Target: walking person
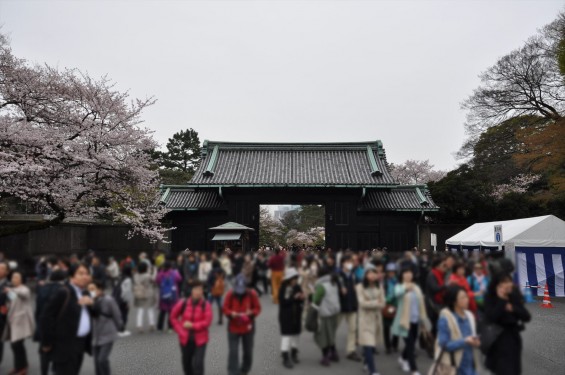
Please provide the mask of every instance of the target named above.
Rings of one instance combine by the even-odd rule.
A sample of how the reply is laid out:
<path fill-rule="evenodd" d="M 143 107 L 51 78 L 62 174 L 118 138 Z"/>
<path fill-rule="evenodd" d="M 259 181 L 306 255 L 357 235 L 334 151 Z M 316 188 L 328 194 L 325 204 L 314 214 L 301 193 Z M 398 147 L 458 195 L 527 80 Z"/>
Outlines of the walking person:
<path fill-rule="evenodd" d="M 166 261 L 162 270 L 157 274 L 156 282 L 159 287 L 159 312 L 157 328 L 160 332 L 164 330 L 165 320 L 170 313 L 172 309 L 179 299 L 178 286 L 181 282 L 182 279 L 177 270 L 172 267 L 172 263 L 170 261 Z M 169 329 L 172 329 L 171 321 L 167 318 Z M 197 279 L 192 279 L 191 284 L 197 281 Z"/>
<path fill-rule="evenodd" d="M 457 369 L 457 375 L 477 375 L 480 367 L 480 356 L 477 348 L 481 345 L 476 332 L 476 323 L 474 314 L 468 309 L 469 303 L 469 297 L 466 291 L 461 286 L 453 285 L 447 288 L 444 296 L 444 300 L 446 307 L 441 311 L 438 326 L 438 338 L 435 350 L 435 355 L 436 361 L 448 365 L 454 365 Z M 439 357 L 442 351 L 446 353 Z"/>
<path fill-rule="evenodd" d="M 344 320 L 346 321 L 348 328 L 347 333 L 346 358 L 353 361 L 362 361 L 356 350 L 357 332 L 357 316 L 358 306 L 357 295 L 355 287 L 356 283 L 356 276 L 353 272 L 354 265 L 352 258 L 348 255 L 346 255 L 341 258 L 341 269 L 339 274 L 340 300 L 341 311 L 338 325 Z"/>
<path fill-rule="evenodd" d="M 386 354 L 390 354 L 398 351 L 398 336 L 392 334 L 391 329 L 398 305 L 395 293 L 395 288 L 398 282 L 397 275 L 397 268 L 396 263 L 391 262 L 386 265 L 386 277 L 384 283 L 384 287 L 386 299 L 386 307 L 382 310 L 383 320 L 383 326 Z"/>
<path fill-rule="evenodd" d="M 228 362 L 228 375 L 248 375 L 251 370 L 253 358 L 253 351 L 255 328 L 255 320 L 261 311 L 261 306 L 258 297 L 254 290 L 248 289 L 243 275 L 240 274 L 235 277 L 233 289 L 227 292 L 224 302 L 223 312 L 229 320 L 228 331 L 228 343 L 229 347 Z M 239 353 L 240 341 L 242 346 L 243 356 L 243 360 L 240 366 Z"/>
<path fill-rule="evenodd" d="M 453 271 L 450 276 L 448 284 L 451 285 L 458 285 L 464 289 L 467 293 L 469 298 L 469 308 L 473 313 L 477 313 L 477 307 L 473 292 L 472 291 L 465 275 L 465 267 L 464 263 L 460 262 L 456 262 L 452 270 Z"/>
<path fill-rule="evenodd" d="M 60 269 L 58 265 L 55 265 L 52 270 L 48 279 L 38 290 L 37 292 L 35 308 L 35 316 L 36 328 L 34 340 L 41 343 L 41 317 L 48 302 L 52 295 L 61 287 L 67 276 L 66 272 Z M 49 369 L 52 363 L 52 353 L 41 350 L 41 346 L 39 346 L 39 353 L 40 369 L 41 375 L 49 375 Z"/>
<path fill-rule="evenodd" d="M 114 287 L 120 276 L 120 269 L 118 264 L 114 257 L 109 257 L 108 264 L 106 268 L 106 272 L 112 288 Z"/>
<path fill-rule="evenodd" d="M 138 333 L 143 333 L 145 330 L 144 315 L 148 315 L 149 331 L 155 331 L 155 309 L 156 301 L 154 289 L 154 279 L 149 270 L 150 267 L 147 262 L 140 262 L 137 268 L 137 272 L 133 278 L 133 286 L 134 304 L 137 316 L 136 325 Z"/>
<path fill-rule="evenodd" d="M 30 289 L 24 284 L 21 272 L 16 271 L 12 273 L 11 281 L 12 287 L 4 287 L 4 291 L 7 295 L 9 307 L 7 317 L 7 321 L 2 336 L 2 341 L 10 341 L 14 359 L 14 369 L 10 371 L 8 375 L 26 375 L 28 372 L 28 364 L 27 355 L 25 347 L 25 339 L 33 336 L 35 328 L 34 316 L 33 312 Z"/>
<path fill-rule="evenodd" d="M 357 284 L 356 289 L 359 308 L 359 344 L 363 349 L 363 357 L 365 365 L 370 375 L 378 375 L 374 360 L 374 353 L 376 348 L 383 340 L 383 327 L 381 309 L 385 306 L 386 300 L 384 289 L 382 281 L 384 277 L 382 267 L 378 268 L 370 265 L 365 268 L 362 283 Z"/>
<path fill-rule="evenodd" d="M 92 335 L 92 345 L 95 370 L 96 375 L 111 375 L 110 363 L 109 359 L 114 343 L 118 337 L 118 332 L 122 329 L 123 323 L 121 313 L 117 303 L 111 296 L 104 293 L 105 286 L 102 281 L 97 280 L 89 285 L 88 289 L 94 301 L 91 309 L 91 313 L 93 318 Z"/>
<path fill-rule="evenodd" d="M 404 372 L 410 372 L 414 375 L 419 375 L 415 358 L 415 349 L 419 331 L 419 326 L 424 325 L 428 330 L 430 325 L 427 316 L 422 293 L 419 287 L 414 281 L 414 275 L 411 267 L 404 267 L 400 273 L 400 282 L 395 288 L 395 295 L 398 300 L 398 309 L 391 330 L 393 334 L 404 338 L 405 346 L 401 356 L 398 360 L 401 367 Z"/>
<path fill-rule="evenodd" d="M 474 271 L 468 278 L 468 283 L 472 292 L 474 296 L 475 302 L 477 306 L 477 309 L 481 314 L 484 310 L 484 299 L 487 292 L 489 283 L 489 277 L 485 274 L 483 266 L 480 262 L 476 262 L 473 267 Z"/>
<path fill-rule="evenodd" d="M 320 276 L 316 283 L 315 290 L 312 300 L 312 306 L 318 310 L 319 320 L 318 330 L 314 334 L 314 340 L 322 352 L 322 359 L 319 363 L 324 366 L 330 366 L 332 361 L 339 362 L 339 357 L 335 345 L 335 340 L 339 317 L 340 309 L 339 290 L 337 277 L 330 267 L 325 267 L 320 270 Z"/>
<path fill-rule="evenodd" d="M 207 287 L 207 283 L 209 275 L 212 269 L 212 262 L 207 254 L 200 254 L 200 260 L 198 268 L 198 279 L 201 283 L 204 289 L 204 295 L 206 299 L 208 297 L 209 291 Z"/>
<path fill-rule="evenodd" d="M 271 271 L 271 286 L 273 303 L 278 304 L 278 295 L 284 274 L 283 274 L 285 266 L 285 256 L 278 247 L 273 255 L 272 255 L 268 262 L 268 266 Z"/>
<path fill-rule="evenodd" d="M 446 280 L 447 262 L 442 256 L 435 258 L 432 262 L 432 271 L 428 274 L 426 282 L 426 302 L 427 312 L 431 320 L 432 326 L 432 333 L 435 337 L 437 334 L 437 323 L 440 311 L 443 307 L 443 295 L 446 288 Z"/>
<path fill-rule="evenodd" d="M 122 276 L 112 291 L 112 295 L 119 307 L 121 314 L 123 323 L 122 330 L 119 335 L 122 337 L 132 334 L 126 329 L 128 320 L 129 312 L 134 300 L 133 289 L 133 284 L 132 267 L 131 262 L 125 264 L 122 270 Z"/>
<path fill-rule="evenodd" d="M 90 354 L 92 341 L 91 336 L 91 317 L 88 307 L 93 305 L 93 300 L 86 290 L 91 278 L 88 267 L 81 263 L 75 263 L 69 269 L 70 281 L 62 285 L 47 303 L 41 319 L 41 347 L 44 352 L 52 352 L 56 375 L 78 375 L 82 366 L 84 352 Z"/>
<path fill-rule="evenodd" d="M 225 291 L 225 286 L 226 276 L 225 272 L 222 267 L 219 260 L 214 260 L 212 263 L 212 270 L 209 275 L 208 282 L 208 290 L 210 290 L 209 301 L 211 305 L 216 303 L 218 310 L 218 325 L 223 325 L 223 310 L 222 312 L 223 304 L 223 298 Z"/>
<path fill-rule="evenodd" d="M 171 325 L 178 336 L 181 350 L 182 362 L 183 370 L 185 375 L 204 375 L 205 353 L 207 344 L 209 340 L 209 328 L 212 322 L 213 316 L 211 306 L 204 297 L 204 286 L 202 282 L 198 280 L 193 283 L 190 297 L 182 300 L 178 301 L 171 311 L 170 318 Z"/>
<path fill-rule="evenodd" d="M 291 369 L 299 363 L 298 354 L 298 342 L 302 327 L 302 314 L 305 296 L 298 282 L 299 274 L 295 268 L 287 268 L 283 280 L 279 294 L 279 313 L 278 317 L 282 337 L 281 340 L 281 349 L 284 367 Z"/>
<path fill-rule="evenodd" d="M 518 289 L 514 285 L 511 274 L 506 273 L 494 275 L 485 298 L 485 316 L 486 324 L 495 324 L 503 329 L 486 355 L 486 367 L 495 375 L 520 375 L 522 371 L 521 359 L 522 355 L 522 342 L 521 333 L 524 329 L 524 325 L 531 320 L 531 315 L 524 305 L 523 297 Z"/>
<path fill-rule="evenodd" d="M 267 261 L 266 261 L 264 253 L 260 252 L 257 256 L 255 262 L 255 268 L 256 272 L 257 282 L 261 284 L 263 289 L 262 293 L 266 295 L 269 291 L 269 284 L 267 275 L 268 269 Z"/>

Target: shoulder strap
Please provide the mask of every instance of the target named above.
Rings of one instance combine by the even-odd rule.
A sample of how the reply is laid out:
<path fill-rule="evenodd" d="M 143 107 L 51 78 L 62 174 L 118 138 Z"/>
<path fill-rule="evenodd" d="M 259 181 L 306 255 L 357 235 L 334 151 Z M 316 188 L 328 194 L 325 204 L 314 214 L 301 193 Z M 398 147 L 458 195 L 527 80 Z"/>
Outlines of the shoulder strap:
<path fill-rule="evenodd" d="M 66 296 L 63 304 L 59 312 L 57 320 L 60 320 L 63 314 L 69 303 L 70 297 L 70 292 L 67 286 L 65 285 L 61 286 L 63 287 L 66 293 Z"/>

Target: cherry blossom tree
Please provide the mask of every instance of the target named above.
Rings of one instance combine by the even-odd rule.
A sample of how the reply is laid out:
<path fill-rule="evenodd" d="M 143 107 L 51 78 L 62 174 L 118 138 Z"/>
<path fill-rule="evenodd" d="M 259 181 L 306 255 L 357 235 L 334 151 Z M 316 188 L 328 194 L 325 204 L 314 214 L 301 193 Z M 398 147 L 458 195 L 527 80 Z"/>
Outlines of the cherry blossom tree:
<path fill-rule="evenodd" d="M 531 185 L 538 181 L 541 177 L 540 175 L 532 174 L 519 174 L 511 179 L 508 183 L 495 185 L 491 192 L 491 196 L 497 200 L 501 200 L 506 194 L 512 193 L 516 193 L 521 194 L 525 193 Z"/>
<path fill-rule="evenodd" d="M 408 160 L 401 164 L 390 164 L 390 171 L 394 179 L 401 184 L 425 184 L 432 181 L 438 181 L 446 175 L 446 171 L 434 170 L 434 165 L 430 164 L 429 160 L 422 161 L 414 160 Z"/>
<path fill-rule="evenodd" d="M 154 102 L 154 98 L 131 100 L 127 94 L 115 90 L 113 83 L 106 77 L 96 80 L 75 69 L 60 70 L 46 65 L 34 65 L 14 56 L 5 36 L 0 33 L 0 198 L 11 197 L 36 204 L 48 212 L 47 219 L 42 222 L 0 228 L 0 235 L 20 233 L 56 225 L 69 217 L 106 220 L 128 224 L 131 228 L 129 236 L 140 234 L 152 240 L 162 240 L 165 230 L 159 221 L 167 211 L 158 204 L 158 173 L 150 168 L 150 153 L 157 145 L 148 129 L 141 127 L 141 111 Z"/>

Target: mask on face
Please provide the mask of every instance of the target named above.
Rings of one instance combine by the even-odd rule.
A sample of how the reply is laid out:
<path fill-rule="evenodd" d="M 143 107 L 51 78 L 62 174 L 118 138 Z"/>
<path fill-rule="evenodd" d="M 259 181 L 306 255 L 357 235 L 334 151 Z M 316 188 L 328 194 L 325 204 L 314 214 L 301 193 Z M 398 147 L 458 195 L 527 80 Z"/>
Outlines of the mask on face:
<path fill-rule="evenodd" d="M 89 292 L 92 299 L 95 299 L 96 297 L 96 293 L 93 291 L 91 291 Z"/>
<path fill-rule="evenodd" d="M 346 263 L 345 268 L 347 269 L 345 270 L 351 271 L 353 268 L 353 264 L 351 263 Z"/>

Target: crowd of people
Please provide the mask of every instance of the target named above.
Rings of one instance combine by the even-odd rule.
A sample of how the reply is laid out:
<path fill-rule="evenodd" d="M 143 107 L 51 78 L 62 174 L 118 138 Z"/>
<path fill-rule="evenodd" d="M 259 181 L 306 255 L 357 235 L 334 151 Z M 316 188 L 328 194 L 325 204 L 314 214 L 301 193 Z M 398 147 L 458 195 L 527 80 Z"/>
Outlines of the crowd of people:
<path fill-rule="evenodd" d="M 34 288 L 27 285 L 26 276 L 15 263 L 0 258 L 0 363 L 5 342 L 10 342 L 15 365 L 9 375 L 24 375 L 28 373 L 28 360 L 24 340 L 31 338 L 38 343 L 41 375 L 79 375 L 85 352 L 92 355 L 97 375 L 111 374 L 110 357 L 114 342 L 120 337 L 131 335 L 126 326 L 131 309 L 137 334 L 152 331 L 175 332 L 178 336 L 184 374 L 203 374 L 210 327 L 215 320 L 221 326 L 226 319 L 229 348 L 227 370 L 228 375 L 250 374 L 253 363 L 255 320 L 261 313 L 266 294 L 278 306 L 282 365 L 289 370 L 300 365 L 300 338 L 304 330 L 310 332 L 320 351 L 320 365 L 328 367 L 341 360 L 338 347 L 345 346 L 345 359 L 357 362 L 371 375 L 379 374 L 375 356 L 383 346 L 385 355 L 398 354 L 398 366 L 403 372 L 420 375 L 416 353 L 417 344 L 428 351 L 437 371 L 450 368 L 460 375 L 478 375 L 484 366 L 495 375 L 521 374 L 521 331 L 531 318 L 519 290 L 513 283 L 513 266 L 510 261 L 476 253 L 466 257 L 444 252 L 432 253 L 415 249 L 401 253 L 380 249 L 361 251 L 302 248 L 288 249 L 263 247 L 257 251 L 183 252 L 173 257 L 157 251 L 150 257 L 144 253 L 118 260 L 111 257 L 104 259 L 92 250 L 82 257 L 43 257 L 36 263 Z M 344 324 L 347 334 L 345 343 L 336 343 L 336 332 Z"/>

